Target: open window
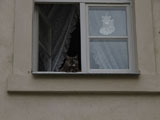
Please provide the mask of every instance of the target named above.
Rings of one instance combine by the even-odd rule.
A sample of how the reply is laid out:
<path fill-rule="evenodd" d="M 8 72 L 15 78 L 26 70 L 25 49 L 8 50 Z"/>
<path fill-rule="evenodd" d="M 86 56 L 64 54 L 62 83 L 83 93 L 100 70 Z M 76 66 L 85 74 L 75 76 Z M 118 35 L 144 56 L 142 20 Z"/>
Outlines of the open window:
<path fill-rule="evenodd" d="M 53 74 L 64 73 L 111 73 L 136 73 L 136 63 L 134 43 L 133 24 L 132 17 L 131 2 L 127 2 L 122 4 L 114 3 L 97 4 L 77 3 L 39 3 L 35 3 L 35 8 L 33 24 L 33 73 L 49 73 Z"/>
<path fill-rule="evenodd" d="M 80 13 L 79 4 L 60 4 L 56 3 L 58 4 L 36 4 L 35 6 L 37 17 L 38 17 L 36 22 L 38 22 L 37 31 L 38 35 L 37 48 L 38 52 L 37 53 L 37 71 L 43 71 L 64 72 L 80 72 L 81 70 L 81 62 L 80 31 Z"/>

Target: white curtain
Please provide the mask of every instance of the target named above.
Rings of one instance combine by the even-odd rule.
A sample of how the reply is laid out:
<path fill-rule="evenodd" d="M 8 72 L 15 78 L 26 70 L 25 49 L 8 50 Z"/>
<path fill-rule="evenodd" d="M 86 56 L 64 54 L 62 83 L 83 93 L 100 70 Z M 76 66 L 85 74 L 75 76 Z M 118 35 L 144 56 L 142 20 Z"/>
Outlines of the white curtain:
<path fill-rule="evenodd" d="M 125 7 L 104 7 L 100 6 L 102 7 L 90 7 L 89 10 L 89 35 L 92 36 L 97 36 L 97 38 L 95 39 L 91 39 L 90 42 L 90 65 L 91 69 L 127 69 L 129 68 L 128 51 L 128 44 L 127 39 L 118 40 L 116 39 L 105 39 L 100 38 L 98 39 L 99 36 L 127 36 L 127 28 L 126 11 Z"/>
<path fill-rule="evenodd" d="M 91 69 L 128 69 L 129 65 L 128 64 L 128 51 L 127 44 L 128 44 L 126 40 L 98 40 L 94 39 L 96 40 L 91 40 L 90 45 L 90 63 Z"/>
<path fill-rule="evenodd" d="M 55 4 L 53 5 L 39 5 L 39 9 L 40 17 L 41 17 L 39 27 L 40 27 L 39 44 L 39 70 L 42 71 L 59 71 L 59 69 L 63 63 L 67 53 L 69 46 L 71 37 L 71 33 L 74 31 L 76 23 L 78 18 L 77 16 L 78 11 L 78 7 L 77 5 L 65 4 Z"/>
<path fill-rule="evenodd" d="M 91 36 L 102 36 L 104 35 L 100 33 L 100 29 L 104 27 L 103 24 L 103 16 L 105 20 L 106 16 L 111 17 L 110 20 L 114 20 L 114 24 L 113 24 L 115 28 L 115 31 L 108 35 L 109 36 L 126 36 L 127 34 L 127 26 L 126 13 L 126 9 L 123 7 L 113 8 L 112 6 L 111 8 L 105 7 L 90 7 L 89 12 L 89 31 L 91 32 L 89 32 Z"/>

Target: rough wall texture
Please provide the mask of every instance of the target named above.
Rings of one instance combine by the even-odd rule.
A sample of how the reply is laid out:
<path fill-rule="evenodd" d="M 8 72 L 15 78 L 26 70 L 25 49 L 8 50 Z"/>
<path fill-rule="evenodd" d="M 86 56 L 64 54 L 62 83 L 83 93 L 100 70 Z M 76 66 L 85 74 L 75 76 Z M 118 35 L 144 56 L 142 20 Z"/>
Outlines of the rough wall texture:
<path fill-rule="evenodd" d="M 28 94 L 24 93 L 16 94 L 15 93 L 9 94 L 7 92 L 7 81 L 10 77 L 12 73 L 12 65 L 13 53 L 14 23 L 14 18 L 15 0 L 0 0 L 0 120 L 160 120 L 160 94 L 138 94 L 140 95 L 134 94 L 127 95 L 121 94 L 76 94 L 42 94 L 32 93 Z M 160 59 L 159 55 L 160 47 L 159 41 L 160 37 L 159 35 L 160 29 L 160 0 L 153 0 L 153 10 L 155 43 L 156 59 L 157 67 L 157 71 L 160 72 Z"/>

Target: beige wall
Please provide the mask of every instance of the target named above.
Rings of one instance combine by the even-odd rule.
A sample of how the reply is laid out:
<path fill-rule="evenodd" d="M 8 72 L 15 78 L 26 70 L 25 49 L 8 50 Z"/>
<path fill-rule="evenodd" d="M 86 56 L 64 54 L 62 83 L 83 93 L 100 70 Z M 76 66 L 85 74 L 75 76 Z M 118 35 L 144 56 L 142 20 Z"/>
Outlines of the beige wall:
<path fill-rule="evenodd" d="M 159 75 L 160 71 L 160 27 L 160 0 L 135 0 L 136 20 L 137 41 L 138 59 L 139 69 L 141 70 L 141 74 L 139 77 L 129 76 L 125 76 L 121 77 L 120 76 L 121 80 L 113 81 L 113 79 L 118 79 L 119 76 L 110 77 L 106 76 L 101 77 L 97 76 L 93 81 L 93 82 L 100 77 L 101 81 L 106 84 L 101 87 L 108 87 L 105 89 L 100 89 L 101 84 L 92 83 L 93 87 L 98 87 L 97 89 L 101 91 L 106 90 L 102 93 L 96 93 L 92 94 L 88 93 L 40 93 L 32 92 L 28 93 L 20 92 L 17 93 L 13 92 L 8 93 L 7 81 L 8 83 L 9 81 L 11 86 L 10 91 L 15 90 L 16 91 L 24 90 L 37 91 L 41 89 L 50 91 L 54 84 L 48 85 L 40 79 L 41 85 L 36 86 L 37 82 L 33 82 L 33 77 L 31 82 L 23 84 L 20 82 L 26 76 L 25 80 L 29 80 L 28 77 L 32 75 L 26 71 L 18 71 L 18 69 L 13 68 L 14 64 L 13 60 L 20 60 L 14 57 L 16 53 L 14 53 L 17 49 L 14 44 L 16 40 L 15 38 L 19 39 L 18 33 L 16 26 L 19 22 L 20 25 L 22 21 L 17 21 L 16 15 L 18 15 L 18 19 L 23 19 L 26 23 L 28 22 L 32 8 L 30 0 L 0 0 L 0 120 L 160 120 L 160 97 L 159 93 L 160 89 L 160 79 Z M 13 73 L 17 70 L 20 75 L 24 75 L 23 77 L 19 77 L 19 82 L 13 82 L 13 87 L 11 85 L 15 78 L 13 78 Z M 66 82 L 65 78 L 57 77 L 56 76 L 55 83 L 56 85 L 63 85 L 58 82 L 59 79 L 64 79 L 60 81 L 63 81 L 67 87 L 63 90 L 69 90 L 69 86 Z M 29 10 L 30 13 L 26 12 L 24 16 L 20 16 L 22 11 L 16 11 L 17 5 L 22 5 L 23 10 Z M 25 32 L 23 27 L 29 29 L 28 24 L 18 28 L 19 31 Z M 85 89 L 90 86 L 91 80 L 87 80 L 87 84 L 83 87 Z M 26 33 L 24 37 L 25 41 L 27 36 L 31 37 L 31 33 Z M 79 77 L 79 80 L 85 81 L 87 78 L 83 77 Z M 84 85 L 77 80 L 79 84 L 79 89 Z M 120 91 L 119 93 L 112 93 L 111 90 Z M 59 89 L 63 89 L 64 86 L 57 86 L 59 87 L 55 90 Z M 26 21 L 23 17 L 29 18 Z M 78 79 L 75 77 L 70 77 L 73 79 Z M 72 90 L 78 90 L 76 87 Z M 70 83 L 75 84 L 72 80 Z M 27 87 L 21 86 L 26 84 Z M 108 78 L 107 82 L 104 80 Z M 15 2 L 19 1 L 19 3 Z M 149 8 L 149 12 L 147 11 Z M 150 21 L 148 25 L 148 21 Z M 27 72 L 27 74 L 23 73 Z M 45 87 L 44 89 L 43 84 Z M 132 92 L 137 91 L 134 93 Z"/>

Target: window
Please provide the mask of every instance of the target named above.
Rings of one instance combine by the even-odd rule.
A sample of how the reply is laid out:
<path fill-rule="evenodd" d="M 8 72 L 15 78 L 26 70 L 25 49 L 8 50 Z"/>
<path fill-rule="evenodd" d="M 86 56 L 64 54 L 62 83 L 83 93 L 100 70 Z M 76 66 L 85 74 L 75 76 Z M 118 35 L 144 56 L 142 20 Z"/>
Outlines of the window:
<path fill-rule="evenodd" d="M 70 2 L 66 3 L 49 2 L 51 3 L 39 2 L 35 2 L 35 8 L 33 24 L 33 73 L 42 74 L 42 73 L 53 74 L 59 74 L 68 73 L 72 74 L 79 73 L 104 73 L 117 74 L 136 73 L 136 63 L 134 43 L 133 24 L 132 5 L 131 1 L 127 0 L 121 0 L 121 2 L 111 2 L 114 0 L 110 0 L 110 2 L 100 3 L 74 3 Z"/>

